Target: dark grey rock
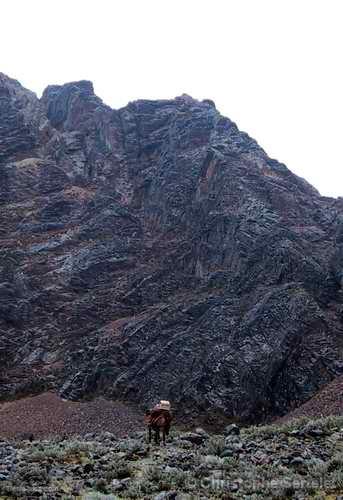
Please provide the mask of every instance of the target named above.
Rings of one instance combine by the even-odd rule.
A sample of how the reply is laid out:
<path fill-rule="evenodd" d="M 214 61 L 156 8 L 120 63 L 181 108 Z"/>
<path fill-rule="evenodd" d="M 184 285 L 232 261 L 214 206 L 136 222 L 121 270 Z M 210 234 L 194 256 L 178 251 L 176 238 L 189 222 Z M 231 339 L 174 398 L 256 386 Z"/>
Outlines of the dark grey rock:
<path fill-rule="evenodd" d="M 227 426 L 226 426 L 224 430 L 224 434 L 227 435 L 239 435 L 240 433 L 240 428 L 235 424 L 231 424 Z"/>
<path fill-rule="evenodd" d="M 193 432 L 189 432 L 181 435 L 180 438 L 181 440 L 188 441 L 193 444 L 200 445 L 205 441 L 206 437 L 204 434 L 197 433 Z"/>
<path fill-rule="evenodd" d="M 155 496 L 154 495 L 154 500 L 175 500 L 177 497 L 177 492 L 175 491 L 164 491 Z"/>
<path fill-rule="evenodd" d="M 161 397 L 172 400 L 174 409 L 191 420 L 196 417 L 263 421 L 267 416 L 285 414 L 293 405 L 309 399 L 321 387 L 343 372 L 342 349 L 343 201 L 321 197 L 313 187 L 289 171 L 286 166 L 268 157 L 264 150 L 229 119 L 222 116 L 209 99 L 201 102 L 185 95 L 169 100 L 132 102 L 120 110 L 110 109 L 94 93 L 92 83 L 85 81 L 49 86 L 40 100 L 14 80 L 0 74 L 0 325 L 1 399 L 48 390 L 44 380 L 49 370 L 49 386 L 72 400 L 99 394 L 148 406 Z M 44 355 L 57 352 L 62 371 Z"/>
<path fill-rule="evenodd" d="M 229 457 L 233 455 L 233 453 L 232 449 L 224 449 L 224 450 L 220 455 L 221 458 Z"/>
<path fill-rule="evenodd" d="M 124 486 L 121 480 L 115 479 L 113 479 L 111 485 L 113 491 L 120 491 L 124 489 Z"/>
<path fill-rule="evenodd" d="M 62 479 L 64 476 L 65 478 L 66 473 L 63 469 L 57 468 L 52 468 L 49 472 L 49 476 L 53 478 L 60 479 Z"/>

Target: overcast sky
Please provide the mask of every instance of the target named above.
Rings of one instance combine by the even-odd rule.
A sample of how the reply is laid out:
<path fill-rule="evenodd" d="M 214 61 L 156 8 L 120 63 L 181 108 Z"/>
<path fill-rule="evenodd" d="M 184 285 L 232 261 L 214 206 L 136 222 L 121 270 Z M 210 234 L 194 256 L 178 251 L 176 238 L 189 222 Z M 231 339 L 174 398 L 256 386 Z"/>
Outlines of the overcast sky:
<path fill-rule="evenodd" d="M 40 95 L 47 85 L 83 79 L 92 80 L 97 94 L 108 104 L 117 108 L 139 98 L 168 98 L 187 93 L 198 99 L 209 98 L 215 101 L 218 109 L 257 140 L 269 155 L 285 163 L 294 172 L 310 181 L 323 195 L 343 196 L 342 170 L 343 69 L 343 0 L 154 0 L 2 0 L 1 6 L 0 47 L 0 70 Z"/>

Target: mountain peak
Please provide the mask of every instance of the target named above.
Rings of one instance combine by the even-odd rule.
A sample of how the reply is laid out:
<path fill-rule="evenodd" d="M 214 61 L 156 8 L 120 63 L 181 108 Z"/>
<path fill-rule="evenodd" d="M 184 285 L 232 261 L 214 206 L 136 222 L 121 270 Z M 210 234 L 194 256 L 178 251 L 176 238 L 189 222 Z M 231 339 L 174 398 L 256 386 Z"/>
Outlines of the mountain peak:
<path fill-rule="evenodd" d="M 94 93 L 93 82 L 86 80 L 82 80 L 80 81 L 71 82 L 60 85 L 50 85 L 44 90 L 43 94 L 43 98 L 48 98 L 58 93 L 68 92 L 66 93 L 80 92 L 86 95 L 93 95 Z"/>
<path fill-rule="evenodd" d="M 99 394 L 144 406 L 164 397 L 190 417 L 213 410 L 224 418 L 255 420 L 282 414 L 303 401 L 342 371 L 341 332 L 343 250 L 341 240 L 342 207 L 339 201 L 323 198 L 308 184 L 267 154 L 249 135 L 239 130 L 234 122 L 218 113 L 212 100 L 199 101 L 185 94 L 170 100 L 138 100 L 118 110 L 110 109 L 94 93 L 92 82 L 84 81 L 48 86 L 40 100 L 14 80 L 0 74 L 0 181 L 1 225 L 0 276 L 0 326 L 1 392 L 3 399 L 53 389 L 71 400 Z"/>

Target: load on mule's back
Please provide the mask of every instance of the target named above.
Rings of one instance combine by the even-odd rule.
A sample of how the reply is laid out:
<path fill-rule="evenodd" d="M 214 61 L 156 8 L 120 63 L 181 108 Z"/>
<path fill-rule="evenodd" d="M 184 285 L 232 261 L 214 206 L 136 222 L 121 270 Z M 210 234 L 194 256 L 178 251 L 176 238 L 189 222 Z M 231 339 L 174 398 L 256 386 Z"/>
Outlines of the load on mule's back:
<path fill-rule="evenodd" d="M 165 438 L 169 433 L 171 421 L 172 421 L 171 406 L 170 402 L 166 400 L 162 400 L 150 410 L 147 411 L 144 420 L 148 428 L 149 434 L 149 443 L 151 443 L 152 431 L 154 431 L 155 435 L 155 443 L 159 445 L 160 439 L 160 431 L 162 431 L 162 440 L 165 445 Z"/>

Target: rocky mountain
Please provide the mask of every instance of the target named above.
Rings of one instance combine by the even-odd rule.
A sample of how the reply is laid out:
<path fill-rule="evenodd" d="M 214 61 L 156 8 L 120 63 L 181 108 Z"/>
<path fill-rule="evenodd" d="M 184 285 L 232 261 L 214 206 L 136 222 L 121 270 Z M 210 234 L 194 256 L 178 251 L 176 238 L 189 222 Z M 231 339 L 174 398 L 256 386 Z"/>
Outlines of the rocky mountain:
<path fill-rule="evenodd" d="M 0 73 L 0 393 L 3 400 L 53 389 L 69 400 L 100 395 L 145 406 L 162 397 L 171 400 L 180 413 L 258 421 L 272 415 L 280 415 L 312 396 L 317 390 L 343 372 L 342 280 L 343 262 L 343 200 L 326 198 L 276 160 L 270 159 L 261 147 L 229 119 L 221 116 L 211 100 L 198 101 L 186 95 L 170 100 L 138 100 L 117 111 L 107 106 L 94 94 L 92 83 L 84 81 L 46 88 L 41 99 L 8 77 Z"/>

